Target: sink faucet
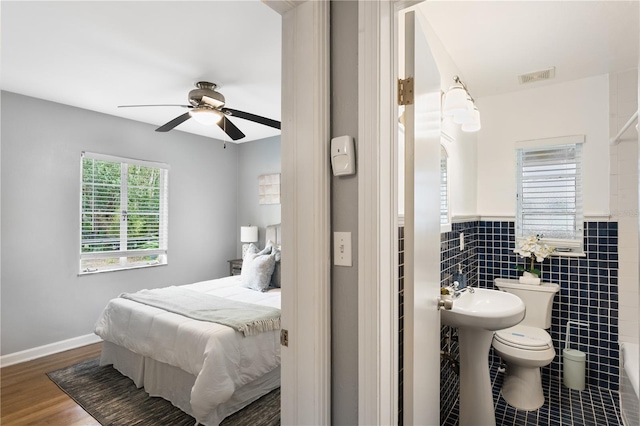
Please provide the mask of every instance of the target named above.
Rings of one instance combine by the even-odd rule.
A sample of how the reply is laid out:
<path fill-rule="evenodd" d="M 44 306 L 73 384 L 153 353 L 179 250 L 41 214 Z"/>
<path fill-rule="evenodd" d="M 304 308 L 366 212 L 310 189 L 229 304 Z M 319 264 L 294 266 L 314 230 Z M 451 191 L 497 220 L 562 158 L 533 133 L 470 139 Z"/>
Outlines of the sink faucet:
<path fill-rule="evenodd" d="M 467 286 L 461 289 L 459 289 L 459 282 L 454 280 L 453 287 L 454 290 L 453 299 L 456 299 L 460 297 L 461 293 L 468 291 L 468 292 L 473 294 L 475 291 L 473 287 Z"/>

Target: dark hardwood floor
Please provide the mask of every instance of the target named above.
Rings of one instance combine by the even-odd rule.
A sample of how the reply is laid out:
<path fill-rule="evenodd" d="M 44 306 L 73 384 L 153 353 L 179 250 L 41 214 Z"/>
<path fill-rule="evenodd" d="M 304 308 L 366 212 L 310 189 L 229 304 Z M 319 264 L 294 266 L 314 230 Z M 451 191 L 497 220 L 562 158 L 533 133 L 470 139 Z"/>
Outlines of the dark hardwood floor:
<path fill-rule="evenodd" d="M 98 343 L 6 367 L 0 369 L 0 424 L 4 426 L 15 425 L 44 425 L 61 426 L 100 425 L 95 420 L 62 391 L 47 377 L 46 373 L 86 360 L 99 357 L 102 345 Z"/>

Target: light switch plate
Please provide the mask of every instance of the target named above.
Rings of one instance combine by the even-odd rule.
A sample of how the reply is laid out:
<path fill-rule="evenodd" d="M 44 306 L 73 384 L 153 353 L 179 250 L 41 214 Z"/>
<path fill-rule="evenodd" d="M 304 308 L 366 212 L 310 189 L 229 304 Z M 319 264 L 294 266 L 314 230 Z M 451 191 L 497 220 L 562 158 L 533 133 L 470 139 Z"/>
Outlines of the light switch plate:
<path fill-rule="evenodd" d="M 334 265 L 339 266 L 352 266 L 352 257 L 351 236 L 351 232 L 334 232 Z"/>

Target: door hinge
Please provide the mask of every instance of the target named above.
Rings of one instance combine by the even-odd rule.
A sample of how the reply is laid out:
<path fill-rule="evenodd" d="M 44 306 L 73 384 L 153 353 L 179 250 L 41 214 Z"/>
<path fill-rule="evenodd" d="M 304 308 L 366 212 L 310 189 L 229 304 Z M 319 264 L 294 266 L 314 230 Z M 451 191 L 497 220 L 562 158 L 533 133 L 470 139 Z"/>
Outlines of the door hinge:
<path fill-rule="evenodd" d="M 280 342 L 282 346 L 284 346 L 288 347 L 288 330 L 284 329 L 281 329 L 280 338 Z"/>
<path fill-rule="evenodd" d="M 413 94 L 414 86 L 414 82 L 412 77 L 408 77 L 407 79 L 398 79 L 398 105 L 408 105 L 413 104 L 414 98 L 414 92 Z"/>

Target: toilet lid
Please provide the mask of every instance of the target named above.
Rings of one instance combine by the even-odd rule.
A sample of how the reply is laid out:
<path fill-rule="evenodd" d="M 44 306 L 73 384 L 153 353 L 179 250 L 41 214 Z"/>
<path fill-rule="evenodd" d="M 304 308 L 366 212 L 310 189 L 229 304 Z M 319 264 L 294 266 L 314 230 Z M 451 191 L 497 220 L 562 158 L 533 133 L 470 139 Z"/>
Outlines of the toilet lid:
<path fill-rule="evenodd" d="M 552 343 L 551 336 L 543 329 L 528 326 L 516 325 L 516 326 L 494 332 L 494 338 L 506 345 L 524 349 L 535 350 L 543 350 L 552 347 Z"/>

